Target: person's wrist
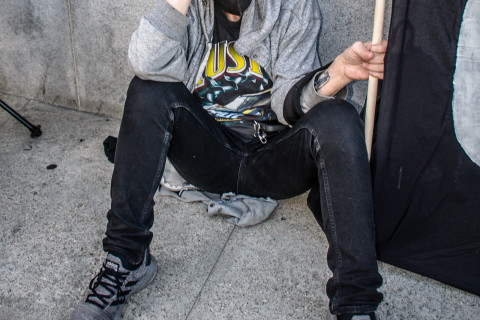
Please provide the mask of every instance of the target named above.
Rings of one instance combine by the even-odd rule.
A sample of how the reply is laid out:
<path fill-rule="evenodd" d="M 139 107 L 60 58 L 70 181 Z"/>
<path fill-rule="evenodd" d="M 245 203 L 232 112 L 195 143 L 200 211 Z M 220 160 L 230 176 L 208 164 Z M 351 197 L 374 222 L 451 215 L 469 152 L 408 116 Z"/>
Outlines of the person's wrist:
<path fill-rule="evenodd" d="M 317 92 L 319 95 L 328 96 L 332 96 L 336 94 L 352 80 L 345 76 L 344 67 L 343 57 L 340 55 L 335 59 L 329 67 L 324 73 L 328 73 L 328 81 L 321 86 Z"/>
<path fill-rule="evenodd" d="M 345 71 L 346 69 L 347 63 L 345 60 L 345 56 L 344 58 L 345 53 L 342 53 L 341 55 L 336 58 L 332 64 L 333 69 L 334 67 L 334 72 L 336 77 L 339 82 L 344 83 L 344 85 L 346 85 L 352 81 L 352 80 L 354 80 L 347 76 Z"/>

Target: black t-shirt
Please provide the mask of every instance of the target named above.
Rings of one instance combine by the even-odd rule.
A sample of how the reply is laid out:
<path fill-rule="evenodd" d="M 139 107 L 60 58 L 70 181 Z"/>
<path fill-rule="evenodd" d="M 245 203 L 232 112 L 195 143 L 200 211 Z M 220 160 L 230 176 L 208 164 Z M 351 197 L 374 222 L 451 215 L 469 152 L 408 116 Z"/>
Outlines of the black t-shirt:
<path fill-rule="evenodd" d="M 208 61 L 200 79 L 195 88 L 195 92 L 202 101 L 204 108 L 218 121 L 227 126 L 237 126 L 252 127 L 251 121 L 255 120 L 262 121 L 275 120 L 276 116 L 271 109 L 270 98 L 270 92 L 273 82 L 263 68 L 247 56 L 239 56 L 234 49 L 234 42 L 238 39 L 241 25 L 241 20 L 237 22 L 231 22 L 221 10 L 216 8 L 215 13 L 213 41 Z"/>

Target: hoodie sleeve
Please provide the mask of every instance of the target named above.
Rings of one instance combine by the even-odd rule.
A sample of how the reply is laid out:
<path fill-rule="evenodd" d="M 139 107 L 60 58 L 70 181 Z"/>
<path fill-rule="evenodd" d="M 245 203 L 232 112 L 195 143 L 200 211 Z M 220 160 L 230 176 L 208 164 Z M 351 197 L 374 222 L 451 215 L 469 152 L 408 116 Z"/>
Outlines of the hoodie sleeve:
<path fill-rule="evenodd" d="M 320 76 L 330 65 L 330 63 L 322 67 L 307 74 L 292 87 L 285 98 L 284 111 L 284 117 L 288 124 L 292 125 L 304 114 L 317 104 L 323 101 L 336 98 L 345 100 L 348 93 L 347 87 L 342 88 L 335 96 L 327 96 L 319 95 L 315 89 L 314 84 L 316 77 Z"/>
<path fill-rule="evenodd" d="M 278 50 L 272 68 L 273 78 L 274 84 L 272 90 L 272 108 L 277 115 L 279 122 L 286 124 L 293 124 L 294 120 L 289 117 L 295 107 L 292 103 L 293 99 L 300 100 L 301 91 L 314 74 L 312 71 L 319 68 L 320 65 L 317 52 L 318 37 L 321 25 L 321 20 L 318 6 L 315 1 L 298 1 L 296 7 L 288 12 L 282 12 L 281 20 L 277 25 L 281 26 L 277 33 L 281 36 L 277 39 L 278 43 Z M 290 89 L 298 93 L 294 95 L 289 95 Z M 307 74 L 311 75 L 305 80 Z"/>
<path fill-rule="evenodd" d="M 182 82 L 187 69 L 186 56 L 186 37 L 187 29 L 190 19 L 171 6 L 166 0 L 159 0 L 153 11 L 141 19 L 139 27 L 133 34 L 129 45 L 128 54 L 129 67 L 140 79 L 170 82 Z"/>

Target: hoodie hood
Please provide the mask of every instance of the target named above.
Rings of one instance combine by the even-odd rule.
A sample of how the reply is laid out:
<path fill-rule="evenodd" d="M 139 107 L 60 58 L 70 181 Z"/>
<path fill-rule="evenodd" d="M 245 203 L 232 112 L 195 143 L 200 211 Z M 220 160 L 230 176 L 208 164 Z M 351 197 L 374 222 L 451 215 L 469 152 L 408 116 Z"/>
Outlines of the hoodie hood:
<path fill-rule="evenodd" d="M 275 24 L 279 17 L 282 5 L 282 1 L 276 0 L 251 0 L 249 6 L 242 14 L 242 25 L 239 38 L 235 44 L 235 49 L 239 55 L 248 55 L 254 49 L 264 40 L 270 35 Z M 208 41 L 211 41 L 213 33 L 214 15 L 214 6 L 218 0 L 192 0 L 197 2 L 197 6 L 201 16 L 199 17 L 203 32 Z M 248 30 L 242 26 L 249 25 Z"/>

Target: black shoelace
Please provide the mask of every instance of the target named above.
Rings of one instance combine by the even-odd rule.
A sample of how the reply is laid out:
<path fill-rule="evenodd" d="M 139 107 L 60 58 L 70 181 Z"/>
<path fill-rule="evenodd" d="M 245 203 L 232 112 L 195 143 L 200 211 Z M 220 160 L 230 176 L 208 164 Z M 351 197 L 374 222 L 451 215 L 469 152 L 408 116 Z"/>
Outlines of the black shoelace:
<path fill-rule="evenodd" d="M 121 288 L 130 272 L 125 272 L 115 271 L 111 268 L 107 268 L 104 263 L 103 267 L 99 273 L 90 281 L 89 288 L 92 293 L 88 295 L 86 301 L 103 309 L 109 305 L 113 306 L 123 304 L 127 296 L 131 290 L 127 289 L 137 283 L 137 281 L 129 282 L 124 286 L 125 290 Z M 104 288 L 106 292 L 102 294 L 100 288 Z"/>

